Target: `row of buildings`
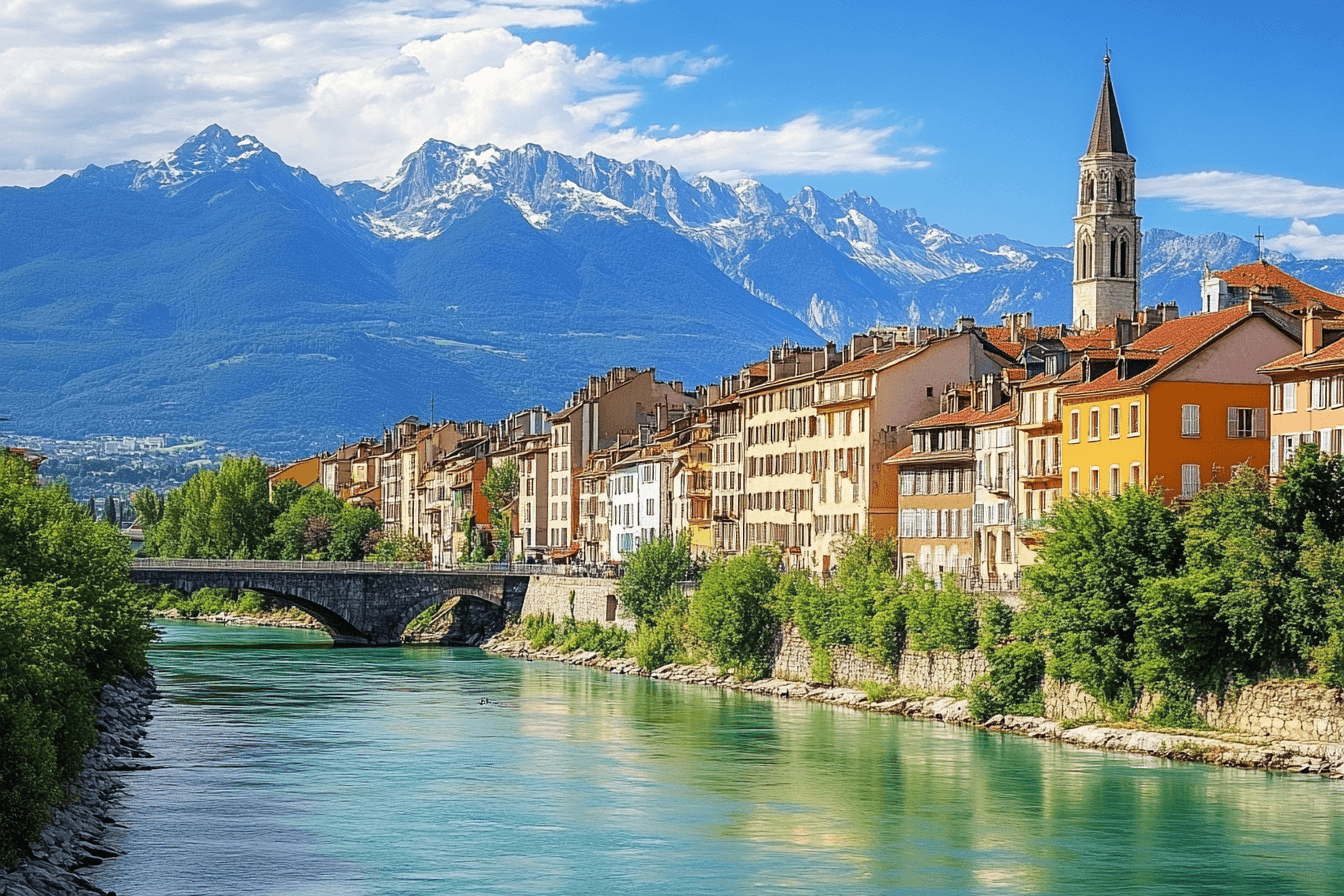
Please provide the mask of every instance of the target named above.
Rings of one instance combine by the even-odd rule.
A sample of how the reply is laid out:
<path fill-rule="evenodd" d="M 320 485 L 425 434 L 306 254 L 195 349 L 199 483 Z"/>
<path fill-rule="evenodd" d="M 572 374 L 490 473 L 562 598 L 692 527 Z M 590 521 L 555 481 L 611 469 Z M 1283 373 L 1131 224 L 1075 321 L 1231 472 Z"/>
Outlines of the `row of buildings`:
<path fill-rule="evenodd" d="M 489 469 L 512 461 L 519 473 L 518 496 L 507 509 L 508 532 L 489 532 L 491 540 L 508 539 L 511 556 L 550 562 L 617 563 L 650 539 L 686 531 L 697 555 L 732 555 L 762 544 L 778 546 L 786 566 L 826 574 L 854 535 L 865 532 L 899 538 L 903 569 L 962 576 L 971 587 L 1011 588 L 1034 555 L 1042 522 L 1062 495 L 1117 494 L 1131 483 L 1158 491 L 1168 502 L 1184 502 L 1244 464 L 1277 474 L 1305 441 L 1344 453 L 1344 297 L 1309 287 L 1263 260 L 1220 272 L 1204 271 L 1200 313 L 1181 318 L 1175 304 L 1139 308 L 1142 235 L 1134 201 L 1134 160 L 1127 148 L 1107 67 L 1086 155 L 1082 156 L 1075 228 L 1074 321 L 1037 327 L 1029 313 L 1010 314 L 991 327 L 965 317 L 950 328 L 902 327 L 871 330 L 841 346 L 784 346 L 712 384 L 692 388 L 658 380 L 654 371 L 619 368 L 591 378 L 556 413 L 533 407 L 493 424 L 405 420 L 374 438 L 299 462 L 275 475 L 320 484 L 347 499 L 379 508 L 389 528 L 415 534 L 430 544 L 436 564 L 466 560 L 468 522 L 483 527 L 490 514 L 481 486 Z"/>

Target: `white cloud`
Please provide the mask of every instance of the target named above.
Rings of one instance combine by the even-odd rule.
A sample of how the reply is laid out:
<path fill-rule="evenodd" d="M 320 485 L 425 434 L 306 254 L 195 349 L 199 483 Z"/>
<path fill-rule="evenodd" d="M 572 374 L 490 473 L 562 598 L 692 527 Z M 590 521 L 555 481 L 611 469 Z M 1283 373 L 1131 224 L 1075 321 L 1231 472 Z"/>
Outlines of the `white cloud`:
<path fill-rule="evenodd" d="M 582 54 L 567 42 L 523 39 L 517 29 L 550 29 L 586 25 L 586 9 L 620 0 L 286 0 L 273 3 L 220 3 L 203 0 L 12 0 L 0 6 L 0 128 L 7 138 L 0 147 L 0 180 L 12 183 L 32 169 L 62 170 L 159 155 L 211 122 L 252 135 L 328 181 L 391 175 L 401 159 L 431 136 L 473 146 L 487 141 L 511 148 L 530 141 L 569 153 L 598 152 L 620 158 L 654 158 L 690 172 L 775 173 L 880 172 L 928 165 L 926 149 L 891 150 L 896 131 L 859 114 L 828 123 L 819 114 L 737 130 L 697 130 L 695 121 L 670 122 L 660 130 L 636 128 L 631 122 L 647 91 L 683 88 L 726 64 L 726 58 L 713 50 L 624 59 L 595 50 Z"/>
<path fill-rule="evenodd" d="M 1308 219 L 1344 213 L 1344 188 L 1313 185 L 1292 178 L 1234 172 L 1207 171 L 1138 179 L 1137 190 L 1140 197 L 1174 199 L 1185 208 L 1222 211 L 1262 217 Z"/>
<path fill-rule="evenodd" d="M 1323 234 L 1319 227 L 1299 219 L 1294 219 L 1287 233 L 1267 238 L 1265 242 L 1267 248 L 1309 259 L 1344 258 L 1344 234 Z"/>

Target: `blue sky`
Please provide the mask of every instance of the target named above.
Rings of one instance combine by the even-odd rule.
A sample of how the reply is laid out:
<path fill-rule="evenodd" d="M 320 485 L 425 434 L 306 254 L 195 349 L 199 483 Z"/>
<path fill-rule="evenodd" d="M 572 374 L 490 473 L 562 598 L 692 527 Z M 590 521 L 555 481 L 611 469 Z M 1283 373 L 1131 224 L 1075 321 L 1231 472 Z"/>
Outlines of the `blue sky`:
<path fill-rule="evenodd" d="M 1337 146 L 1344 134 L 1343 0 L 1260 3 L 959 3 L 628 0 L 284 0 L 268 3 L 191 0 L 17 0 L 0 8 L 0 64 L 12 75 L 0 89 L 0 182 L 32 185 L 86 164 L 156 157 L 213 121 L 256 137 L 329 182 L 390 176 L 398 161 L 427 138 L 515 146 L 531 141 L 566 152 L 649 158 L 676 165 L 684 175 L 753 176 L 788 196 L 807 183 L 835 195 L 854 188 L 965 234 L 992 231 L 1039 243 L 1068 242 L 1076 174 L 1099 89 L 1104 41 L 1111 41 L 1114 80 L 1131 152 L 1138 158 L 1144 226 L 1250 235 L 1262 226 L 1271 246 L 1309 256 L 1344 256 L 1344 171 Z"/>

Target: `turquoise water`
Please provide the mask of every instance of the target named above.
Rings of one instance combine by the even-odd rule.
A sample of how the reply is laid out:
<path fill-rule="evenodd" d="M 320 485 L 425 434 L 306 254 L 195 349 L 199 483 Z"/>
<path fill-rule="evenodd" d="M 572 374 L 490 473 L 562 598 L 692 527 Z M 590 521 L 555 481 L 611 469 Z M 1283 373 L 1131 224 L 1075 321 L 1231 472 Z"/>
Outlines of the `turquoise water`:
<path fill-rule="evenodd" d="M 457 894 L 1010 893 L 1315 894 L 1344 892 L 1344 785 L 1312 776 L 1272 775 L 1105 753 L 943 725 L 492 656 L 469 648 L 332 649 L 320 633 L 171 623 L 153 658 L 162 692 L 146 744 L 153 768 L 129 776 L 112 845 L 129 852 L 90 875 L 95 884 L 122 894 Z"/>

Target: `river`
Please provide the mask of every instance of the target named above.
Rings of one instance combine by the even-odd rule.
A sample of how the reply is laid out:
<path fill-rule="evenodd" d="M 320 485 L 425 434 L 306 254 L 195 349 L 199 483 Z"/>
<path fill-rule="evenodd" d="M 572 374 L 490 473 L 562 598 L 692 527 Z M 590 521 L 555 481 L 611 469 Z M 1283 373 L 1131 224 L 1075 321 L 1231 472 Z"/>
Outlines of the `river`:
<path fill-rule="evenodd" d="M 110 845 L 127 853 L 87 875 L 97 885 L 127 896 L 206 894 L 465 894 L 1010 893 L 1315 894 L 1344 892 L 1344 783 L 1315 776 L 1259 773 L 1100 752 L 922 721 L 493 656 L 472 648 L 333 649 L 321 633 L 169 622 L 152 658 L 162 693 L 146 742 L 151 769 L 129 774 Z"/>

